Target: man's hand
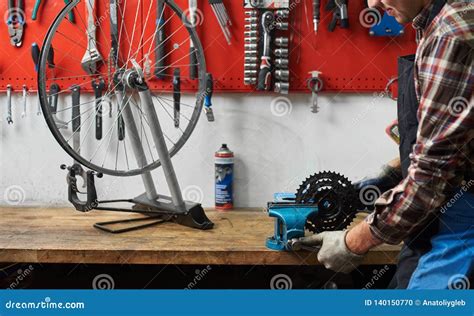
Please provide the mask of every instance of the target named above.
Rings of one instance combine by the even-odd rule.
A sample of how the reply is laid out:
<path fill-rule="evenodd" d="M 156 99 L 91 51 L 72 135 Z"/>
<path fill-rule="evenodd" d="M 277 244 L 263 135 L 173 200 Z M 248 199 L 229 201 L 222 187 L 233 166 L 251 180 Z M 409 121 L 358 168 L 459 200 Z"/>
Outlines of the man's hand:
<path fill-rule="evenodd" d="M 382 193 L 398 185 L 403 179 L 401 171 L 400 159 L 394 159 L 384 166 L 377 176 L 374 178 L 366 178 L 353 184 L 359 198 L 359 205 L 357 205 L 358 209 L 360 210 L 364 209 L 373 210 L 375 202 L 380 195 Z"/>
<path fill-rule="evenodd" d="M 357 225 L 352 229 L 348 231 L 335 231 L 325 232 L 315 235 L 298 239 L 298 242 L 305 246 L 316 247 L 321 247 L 318 253 L 318 261 L 324 265 L 328 269 L 338 272 L 348 273 L 355 269 L 362 261 L 368 251 L 372 248 L 383 243 L 374 237 L 370 231 L 369 225 L 364 221 Z"/>
<path fill-rule="evenodd" d="M 329 231 L 307 237 L 300 238 L 298 241 L 305 246 L 317 247 L 321 247 L 317 256 L 319 262 L 323 264 L 326 268 L 337 272 L 348 273 L 355 269 L 362 261 L 365 255 L 356 254 L 349 250 L 345 241 L 347 231 Z"/>

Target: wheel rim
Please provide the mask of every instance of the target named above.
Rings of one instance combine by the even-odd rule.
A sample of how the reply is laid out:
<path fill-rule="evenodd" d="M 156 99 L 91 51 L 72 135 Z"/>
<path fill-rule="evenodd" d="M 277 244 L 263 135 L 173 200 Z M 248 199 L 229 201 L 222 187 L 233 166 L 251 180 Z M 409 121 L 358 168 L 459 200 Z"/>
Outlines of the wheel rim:
<path fill-rule="evenodd" d="M 149 152 L 147 166 L 141 167 L 133 162 L 132 152 L 127 143 L 127 132 L 122 143 L 118 140 L 116 145 L 112 145 L 112 140 L 115 136 L 115 125 L 117 124 L 119 111 L 113 113 L 111 126 L 103 126 L 102 148 L 96 149 L 95 154 L 92 150 L 88 150 L 84 143 L 89 140 L 96 126 L 93 126 L 95 114 L 102 112 L 102 119 L 106 120 L 103 109 L 107 110 L 108 102 L 103 102 L 98 109 L 93 101 L 81 103 L 81 121 L 88 120 L 86 125 L 83 121 L 80 134 L 85 138 L 81 141 L 80 151 L 72 147 L 72 130 L 69 126 L 68 130 L 58 128 L 54 113 L 48 102 L 49 93 L 48 86 L 59 80 L 70 80 L 75 77 L 68 74 L 61 63 L 62 58 L 71 56 L 61 47 L 59 51 L 56 44 L 60 37 L 71 37 L 64 34 L 62 26 L 69 22 L 67 18 L 70 12 L 74 12 L 76 17 L 76 25 L 84 27 L 83 36 L 86 40 L 84 18 L 77 6 L 83 1 L 75 0 L 63 9 L 52 24 L 46 36 L 41 53 L 38 72 L 38 92 L 42 109 L 46 122 L 54 137 L 64 150 L 76 161 L 90 169 L 107 174 L 117 176 L 129 176 L 138 175 L 152 170 L 162 165 L 153 147 L 151 137 L 144 130 L 148 128 L 146 118 L 141 110 L 138 94 L 128 90 L 126 96 L 131 101 L 126 105 L 134 108 L 137 124 L 141 123 L 142 144 Z M 169 16 L 164 23 L 177 23 L 176 18 L 182 23 L 177 31 L 173 29 L 169 31 L 170 35 L 164 40 L 171 42 L 174 35 L 183 37 L 182 31 L 192 40 L 196 49 L 198 74 L 197 83 L 197 92 L 187 102 L 180 102 L 181 107 L 180 116 L 181 126 L 168 136 L 165 129 L 170 127 L 170 123 L 173 118 L 173 97 L 171 93 L 152 92 L 155 108 L 159 115 L 161 124 L 166 138 L 169 155 L 174 156 L 184 145 L 194 130 L 201 113 L 205 94 L 206 68 L 202 47 L 195 30 L 189 23 L 182 10 L 172 1 L 165 0 L 165 6 Z M 134 56 L 141 57 L 146 50 L 144 43 L 149 43 L 148 54 L 153 49 L 154 36 L 150 43 L 150 38 L 145 35 L 150 27 L 147 23 L 139 37 L 134 30 L 132 35 L 128 34 L 128 42 L 130 47 L 126 56 L 122 57 L 122 68 L 127 68 Z M 111 85 L 110 76 L 103 75 L 108 66 L 107 56 L 103 56 L 104 62 L 100 67 L 99 75 L 88 75 L 84 72 L 81 78 L 87 78 L 81 85 L 86 87 L 101 77 L 106 82 L 105 97 L 110 97 L 111 110 L 118 107 L 119 101 L 115 95 L 116 86 Z M 60 112 L 72 112 L 69 93 L 65 89 L 58 93 L 60 105 L 55 116 L 65 114 Z M 183 52 L 184 48 L 188 48 L 188 41 L 179 41 L 178 47 L 174 44 L 169 56 L 179 61 L 189 57 Z M 100 52 L 107 51 L 106 46 L 100 47 L 100 39 L 111 37 L 101 25 L 97 30 L 97 45 Z M 50 46 L 54 46 L 56 66 L 54 70 L 48 68 L 48 53 Z M 167 77 L 171 78 L 173 68 L 187 66 L 174 62 L 167 65 L 169 69 Z M 121 17 L 126 16 L 127 0 L 123 0 L 126 8 L 117 12 Z M 125 37 L 127 26 L 122 23 L 119 27 L 120 33 Z M 146 64 L 144 58 L 136 58 L 142 67 Z M 136 51 L 133 50 L 135 37 L 139 38 Z M 68 94 L 66 105 L 61 101 Z M 116 156 L 114 166 L 112 157 L 115 150 Z M 70 126 L 73 120 L 64 121 Z M 88 111 L 82 108 L 87 103 Z M 100 150 L 104 152 L 102 158 L 99 154 Z M 63 77 L 59 76 L 56 72 L 63 73 Z M 181 52 L 182 56 L 173 56 Z M 153 82 L 147 76 L 147 82 Z M 150 17 L 150 9 L 146 16 Z M 78 44 L 78 48 L 85 48 Z"/>

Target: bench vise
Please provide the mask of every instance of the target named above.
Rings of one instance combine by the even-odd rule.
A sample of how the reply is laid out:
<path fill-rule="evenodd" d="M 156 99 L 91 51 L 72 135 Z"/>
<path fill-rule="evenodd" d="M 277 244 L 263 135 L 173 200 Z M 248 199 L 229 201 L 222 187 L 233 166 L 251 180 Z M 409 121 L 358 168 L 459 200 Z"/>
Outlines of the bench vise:
<path fill-rule="evenodd" d="M 304 237 L 305 233 L 305 227 L 308 217 L 318 212 L 317 206 L 313 205 L 297 204 L 289 202 L 271 202 L 267 204 L 269 216 L 275 218 L 274 235 L 267 238 L 266 245 L 269 249 L 282 251 L 285 250 L 291 250 L 288 243 L 294 238 Z"/>

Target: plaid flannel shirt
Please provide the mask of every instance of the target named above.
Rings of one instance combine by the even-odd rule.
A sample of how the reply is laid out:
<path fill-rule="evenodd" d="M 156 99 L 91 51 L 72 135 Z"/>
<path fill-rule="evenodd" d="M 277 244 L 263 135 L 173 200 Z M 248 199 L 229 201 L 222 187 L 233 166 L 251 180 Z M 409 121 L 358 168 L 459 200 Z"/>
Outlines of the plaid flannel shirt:
<path fill-rule="evenodd" d="M 397 244 L 406 237 L 423 229 L 434 215 L 438 214 L 444 205 L 455 193 L 459 195 L 474 188 L 474 178 L 465 180 L 465 174 L 472 172 L 474 157 L 474 112 L 473 99 L 474 77 L 473 59 L 474 55 L 474 2 L 466 1 L 448 1 L 432 23 L 426 25 L 433 4 L 428 5 L 413 21 L 413 26 L 417 31 L 419 40 L 415 63 L 415 84 L 420 104 L 417 112 L 419 124 L 416 143 L 410 156 L 411 163 L 408 172 L 408 176 L 396 187 L 382 194 L 376 202 L 375 211 L 367 218 L 371 231 L 375 237 L 389 244 Z"/>

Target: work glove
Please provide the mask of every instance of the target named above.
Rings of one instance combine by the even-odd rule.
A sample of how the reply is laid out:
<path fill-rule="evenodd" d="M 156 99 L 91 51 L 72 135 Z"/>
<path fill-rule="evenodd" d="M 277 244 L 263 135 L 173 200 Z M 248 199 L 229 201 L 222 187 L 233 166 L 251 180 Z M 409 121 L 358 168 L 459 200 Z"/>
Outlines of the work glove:
<path fill-rule="evenodd" d="M 371 178 L 365 178 L 362 180 L 353 184 L 357 194 L 358 200 L 357 208 L 360 210 L 367 209 L 371 211 L 374 210 L 376 201 L 381 194 L 393 188 L 400 183 L 403 179 L 401 171 L 399 168 L 396 168 L 389 165 L 385 165 L 382 169 L 378 176 Z"/>
<path fill-rule="evenodd" d="M 325 268 L 338 272 L 347 273 L 351 272 L 361 263 L 365 256 L 356 254 L 350 251 L 347 247 L 345 240 L 346 235 L 348 231 L 329 231 L 318 234 L 293 240 L 293 249 L 298 251 L 298 247 L 304 246 L 311 247 L 320 247 L 317 256 L 319 262 L 325 266 Z"/>

